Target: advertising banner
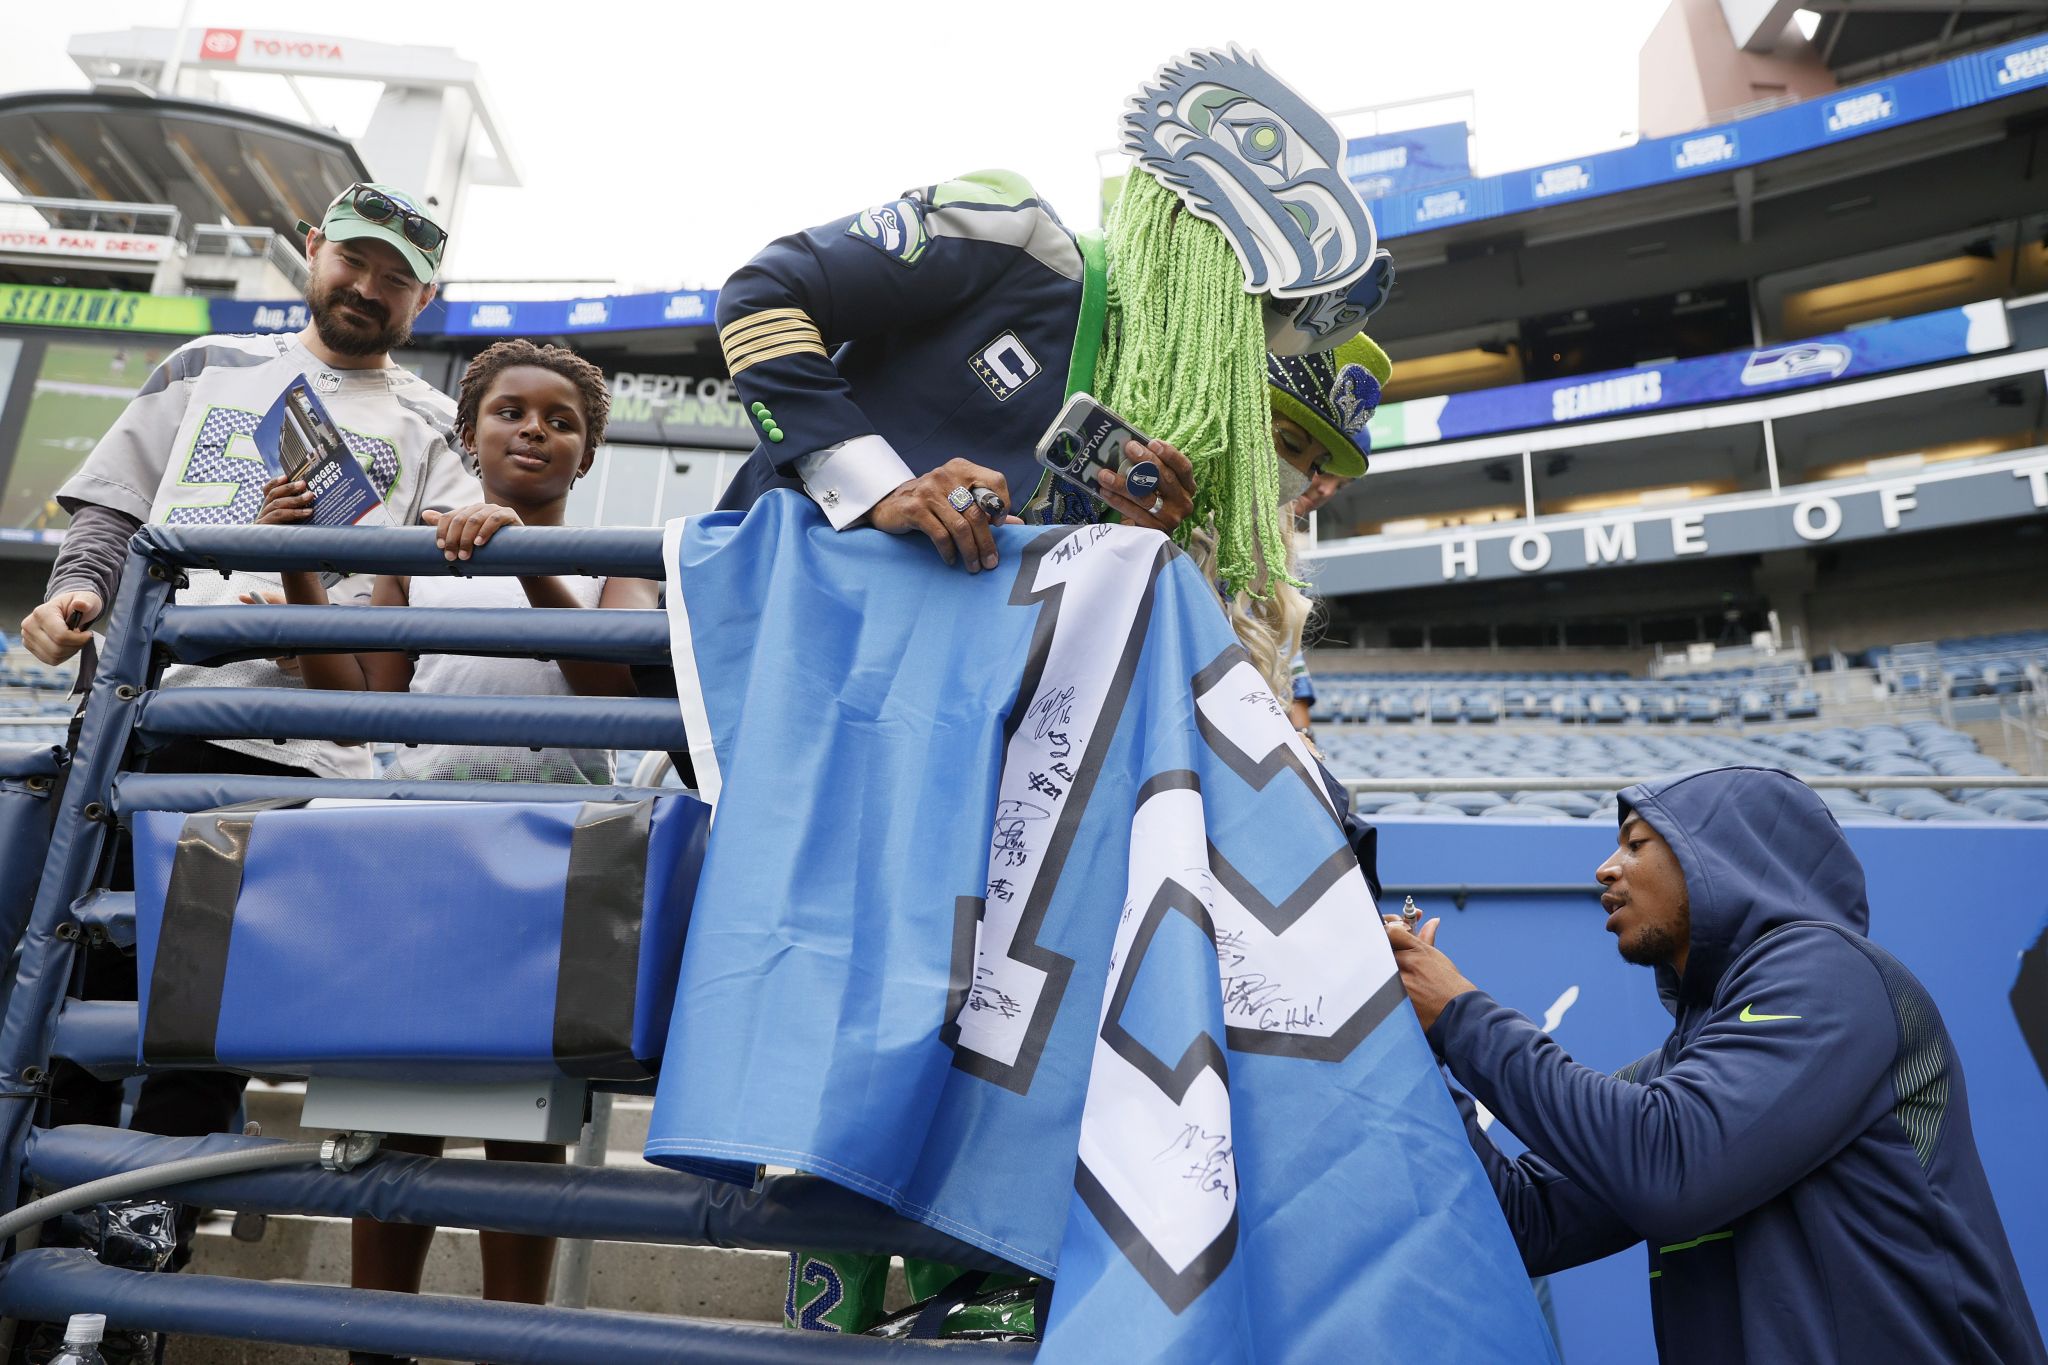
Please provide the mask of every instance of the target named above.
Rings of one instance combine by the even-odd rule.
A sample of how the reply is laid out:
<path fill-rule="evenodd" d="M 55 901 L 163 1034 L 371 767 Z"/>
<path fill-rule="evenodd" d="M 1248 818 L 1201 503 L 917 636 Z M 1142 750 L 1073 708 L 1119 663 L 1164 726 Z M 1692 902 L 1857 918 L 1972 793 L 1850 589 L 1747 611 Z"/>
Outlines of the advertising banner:
<path fill-rule="evenodd" d="M 1368 202 L 1427 186 L 1471 177 L 1468 143 L 1469 131 L 1467 124 L 1459 122 L 1349 139 L 1346 144 L 1343 174 Z"/>
<path fill-rule="evenodd" d="M 187 335 L 203 335 L 210 327 L 208 301 L 204 298 L 0 283 L 0 325 L 28 325 Z"/>
<path fill-rule="evenodd" d="M 713 325 L 717 296 L 715 289 L 560 300 L 435 300 L 414 322 L 415 336 L 457 335 L 542 337 L 578 333 L 669 329 Z M 216 300 L 212 301 L 212 330 L 228 333 L 298 331 L 306 325 L 309 313 L 301 300 Z"/>
<path fill-rule="evenodd" d="M 624 295 L 566 300 L 473 301 L 436 302 L 414 330 L 455 335 L 550 335 L 570 333 L 660 329 L 713 324 L 717 294 L 714 290 Z"/>
<path fill-rule="evenodd" d="M 1991 300 L 1758 350 L 1733 352 L 1641 367 L 1384 404 L 1369 423 L 1375 451 L 1402 447 L 1743 398 L 1913 367 L 2007 348 L 2011 335 L 2003 304 Z"/>
<path fill-rule="evenodd" d="M 748 451 L 757 443 L 757 435 L 737 397 L 731 379 L 620 371 L 607 377 L 612 399 L 607 435 L 609 442 Z"/>
<path fill-rule="evenodd" d="M 1840 140 L 1938 116 L 2048 84 L 2048 35 L 2036 34 L 1995 48 L 1972 53 L 1717 127 L 1641 141 L 1631 146 L 1559 163 L 1483 178 L 1457 177 L 1437 186 L 1393 187 L 1374 212 L 1382 240 L 1452 224 L 1505 216 L 1571 200 L 1609 194 L 1751 166 L 1807 151 Z"/>
<path fill-rule="evenodd" d="M 0 227 L 0 253 L 67 256 L 155 263 L 167 259 L 174 245 L 174 239 L 168 236 L 47 227 Z"/>

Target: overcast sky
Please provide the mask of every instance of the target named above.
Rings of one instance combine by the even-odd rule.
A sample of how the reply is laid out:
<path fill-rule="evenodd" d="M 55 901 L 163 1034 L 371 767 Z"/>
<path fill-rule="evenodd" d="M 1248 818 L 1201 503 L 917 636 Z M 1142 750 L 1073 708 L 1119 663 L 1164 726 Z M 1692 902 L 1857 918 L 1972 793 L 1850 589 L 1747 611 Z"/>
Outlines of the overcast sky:
<path fill-rule="evenodd" d="M 373 0 L 309 7 L 254 0 L 193 0 L 193 26 L 260 28 L 448 47 L 479 64 L 525 178 L 521 189 L 473 189 L 453 230 L 450 276 L 613 280 L 621 290 L 715 285 L 773 236 L 893 197 L 906 188 L 984 166 L 1020 171 L 1074 228 L 1097 225 L 1097 152 L 1110 147 L 1121 102 L 1167 57 L 1188 47 L 1241 42 L 1326 112 L 1466 90 L 1476 91 L 1477 165 L 1483 174 L 1604 150 L 1634 136 L 1638 51 L 1667 0 L 1576 0 L 1546 7 L 1519 0 L 1444 0 L 1316 6 L 1304 3 L 1004 4 L 685 3 Z M 0 53 L 0 92 L 85 84 L 64 50 L 72 32 L 177 25 L 180 0 L 97 0 L 85 6 L 9 3 Z M 307 82 L 318 110 L 345 134 L 360 132 L 372 101 L 339 83 Z M 274 112 L 303 117 L 281 82 L 244 77 L 234 96 Z"/>

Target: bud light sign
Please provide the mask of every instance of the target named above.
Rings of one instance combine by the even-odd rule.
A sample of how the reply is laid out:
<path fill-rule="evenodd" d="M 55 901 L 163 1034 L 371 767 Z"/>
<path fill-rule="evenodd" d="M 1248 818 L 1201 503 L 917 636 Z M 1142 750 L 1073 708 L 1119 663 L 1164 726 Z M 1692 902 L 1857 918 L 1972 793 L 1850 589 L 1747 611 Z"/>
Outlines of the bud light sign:
<path fill-rule="evenodd" d="M 1468 126 L 1461 122 L 1351 139 L 1347 142 L 1342 173 L 1368 202 L 1427 186 L 1468 178 L 1471 174 L 1468 150 Z"/>

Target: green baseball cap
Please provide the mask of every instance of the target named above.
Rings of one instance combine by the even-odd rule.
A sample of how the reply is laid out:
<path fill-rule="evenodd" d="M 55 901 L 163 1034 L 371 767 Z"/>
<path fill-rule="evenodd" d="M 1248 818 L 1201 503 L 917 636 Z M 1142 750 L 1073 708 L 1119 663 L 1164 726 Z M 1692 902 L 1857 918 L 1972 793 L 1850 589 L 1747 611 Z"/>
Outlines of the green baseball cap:
<path fill-rule="evenodd" d="M 340 193 L 328 207 L 319 228 L 324 237 L 332 241 L 371 238 L 385 242 L 399 252 L 421 283 L 432 283 L 438 271 L 447 241 L 447 232 L 419 206 L 416 195 L 395 185 L 357 182 Z M 312 231 L 312 225 L 301 219 L 296 226 L 302 237 Z"/>
<path fill-rule="evenodd" d="M 1293 419 L 1321 443 L 1329 455 L 1328 472 L 1342 478 L 1357 478 L 1365 474 L 1372 441 L 1366 425 L 1379 404 L 1381 386 L 1391 377 L 1391 362 L 1379 346 L 1362 333 L 1333 350 L 1295 357 L 1268 356 L 1269 393 L 1274 412 Z"/>

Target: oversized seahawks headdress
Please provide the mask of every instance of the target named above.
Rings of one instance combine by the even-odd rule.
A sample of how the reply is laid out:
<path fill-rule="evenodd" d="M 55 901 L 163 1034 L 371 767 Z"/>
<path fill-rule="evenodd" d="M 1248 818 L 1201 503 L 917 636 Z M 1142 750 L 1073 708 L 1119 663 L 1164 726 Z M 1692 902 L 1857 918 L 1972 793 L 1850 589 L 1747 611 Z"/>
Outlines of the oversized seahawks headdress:
<path fill-rule="evenodd" d="M 1329 120 L 1261 64 L 1257 57 L 1234 46 L 1226 51 L 1194 51 L 1168 63 L 1130 100 L 1121 141 L 1145 170 L 1178 195 L 1188 211 L 1218 226 L 1242 264 L 1246 291 L 1266 297 L 1270 349 L 1289 355 L 1330 349 L 1357 333 L 1384 287 L 1370 284 L 1379 248 L 1371 212 L 1341 173 L 1343 141 Z"/>

